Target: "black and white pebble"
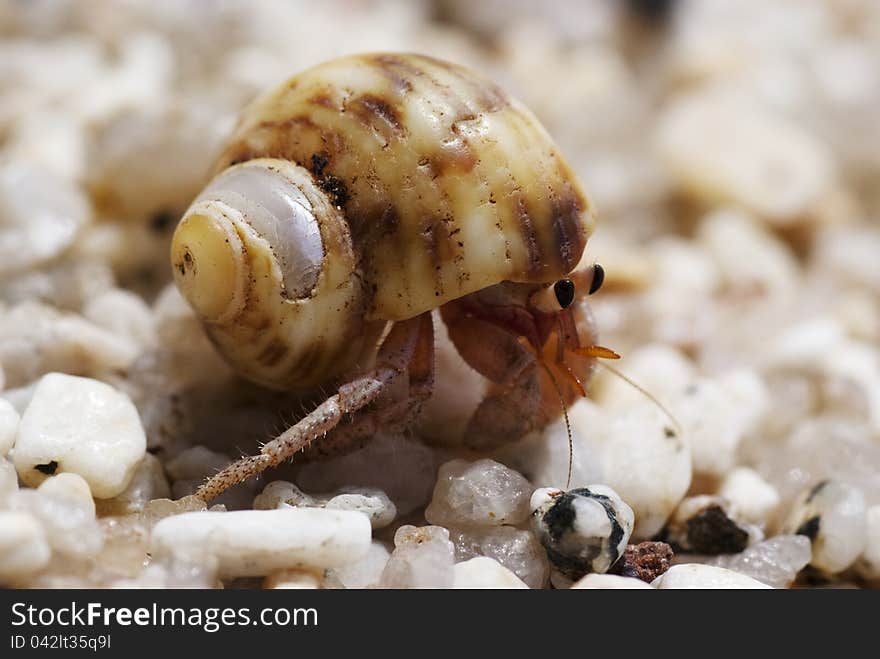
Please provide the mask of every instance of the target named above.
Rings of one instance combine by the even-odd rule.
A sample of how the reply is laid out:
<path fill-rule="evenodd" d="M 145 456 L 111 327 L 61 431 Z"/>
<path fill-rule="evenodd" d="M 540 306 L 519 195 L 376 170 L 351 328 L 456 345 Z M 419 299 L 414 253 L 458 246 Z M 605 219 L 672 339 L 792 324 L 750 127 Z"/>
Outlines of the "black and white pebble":
<path fill-rule="evenodd" d="M 553 566 L 570 579 L 578 579 L 588 573 L 605 573 L 623 554 L 633 529 L 634 517 L 632 509 L 609 487 L 602 485 L 592 485 L 566 491 L 553 488 L 536 489 L 531 498 L 532 520 L 533 529 L 543 545 Z"/>
<path fill-rule="evenodd" d="M 826 479 L 801 493 L 794 503 L 787 519 L 783 526 L 783 532 L 806 536 L 811 541 L 812 557 L 810 565 L 827 574 L 835 574 L 847 569 L 855 562 L 863 551 L 867 542 L 866 503 L 863 493 L 857 488 L 840 481 Z"/>

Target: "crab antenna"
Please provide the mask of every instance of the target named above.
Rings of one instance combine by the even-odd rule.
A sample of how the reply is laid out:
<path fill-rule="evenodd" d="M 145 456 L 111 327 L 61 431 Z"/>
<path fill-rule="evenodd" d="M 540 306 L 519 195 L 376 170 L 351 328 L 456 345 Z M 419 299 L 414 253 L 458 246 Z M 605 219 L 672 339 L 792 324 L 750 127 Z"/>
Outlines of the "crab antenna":
<path fill-rule="evenodd" d="M 569 449 L 569 456 L 568 469 L 565 490 L 570 489 L 571 481 L 573 458 L 573 439 L 571 431 L 571 427 L 566 404 L 560 387 L 557 380 L 548 366 L 543 360 L 538 360 L 550 378 L 559 398 L 561 405 L 567 434 Z"/>

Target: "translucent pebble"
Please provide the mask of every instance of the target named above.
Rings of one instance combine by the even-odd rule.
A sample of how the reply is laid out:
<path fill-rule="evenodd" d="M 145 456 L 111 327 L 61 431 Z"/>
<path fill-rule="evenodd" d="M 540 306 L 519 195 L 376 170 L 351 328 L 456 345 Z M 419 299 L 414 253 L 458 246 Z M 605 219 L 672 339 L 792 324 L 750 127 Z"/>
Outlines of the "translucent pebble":
<path fill-rule="evenodd" d="M 841 572 L 853 564 L 865 548 L 867 539 L 865 499 L 860 490 L 842 482 L 836 481 L 824 481 L 804 491 L 794 504 L 783 527 L 783 533 L 804 535 L 812 541 L 812 556 L 811 565 L 830 574 Z"/>
<path fill-rule="evenodd" d="M 450 538 L 455 546 L 456 560 L 461 562 L 477 556 L 486 556 L 494 559 L 514 573 L 531 588 L 538 589 L 546 587 L 550 572 L 550 568 L 546 553 L 538 540 L 532 532 L 507 526 L 473 528 L 466 530 L 450 529 Z"/>
<path fill-rule="evenodd" d="M 744 520 L 751 523 L 766 523 L 780 504 L 780 497 L 775 488 L 766 481 L 755 471 L 746 467 L 738 467 L 729 472 L 724 478 L 718 491 L 718 495 L 729 501 L 731 505 Z"/>
<path fill-rule="evenodd" d="M 486 588 L 509 589 L 528 589 L 527 585 L 512 572 L 492 558 L 481 556 L 454 565 L 454 575 L 453 588 L 464 589 Z"/>
<path fill-rule="evenodd" d="M 485 459 L 472 462 L 461 460 L 451 460 L 440 467 L 431 502 L 425 511 L 425 518 L 432 524 L 449 527 L 457 527 L 515 525 L 523 523 L 529 516 L 529 499 L 532 489 L 530 483 L 517 472 L 493 460 Z"/>
<path fill-rule="evenodd" d="M 5 399 L 0 399 L 0 457 L 7 455 L 14 443 L 17 434 L 20 421 L 20 417 L 14 406 Z"/>
<path fill-rule="evenodd" d="M 108 498 L 118 495 L 128 486 L 146 450 L 146 439 L 137 410 L 127 395 L 103 382 L 51 372 L 41 379 L 22 418 L 15 446 L 14 461 L 20 477 L 25 484 L 38 485 L 50 475 L 67 471 L 79 474 L 85 479 L 95 497 Z"/>
<path fill-rule="evenodd" d="M 148 502 L 144 507 L 140 514 L 140 519 L 148 528 L 153 526 L 160 521 L 168 517 L 188 512 L 204 511 L 207 507 L 205 501 L 195 496 L 188 496 L 177 500 L 165 499 L 158 499 Z"/>
<path fill-rule="evenodd" d="M 328 570 L 330 579 L 334 579 L 341 587 L 349 589 L 362 589 L 378 585 L 391 554 L 385 544 L 374 539 L 368 551 L 363 557 L 349 564 Z"/>
<path fill-rule="evenodd" d="M 0 511 L 0 585 L 8 586 L 45 568 L 49 563 L 51 552 L 41 524 L 35 517 L 22 512 Z"/>
<path fill-rule="evenodd" d="M 797 575 L 811 560 L 811 547 L 808 537 L 797 535 L 779 535 L 754 545 L 737 554 L 720 556 L 712 560 L 712 565 L 729 569 L 756 579 L 774 588 L 787 588 L 793 582 Z"/>
<path fill-rule="evenodd" d="M 101 552 L 95 557 L 95 563 L 104 574 L 107 580 L 113 582 L 122 578 L 135 578 L 142 572 L 148 561 L 148 548 L 149 532 L 140 515 L 136 514 L 102 517 L 98 521 L 104 542 Z"/>
<path fill-rule="evenodd" d="M 634 522 L 633 511 L 612 489 L 602 485 L 591 485 L 587 488 L 577 488 L 566 492 L 551 488 L 542 488 L 535 491 L 530 500 L 532 511 L 532 526 L 537 536 L 547 551 L 550 562 L 566 576 L 573 579 L 579 578 L 589 572 L 605 573 L 622 555 L 630 538 Z"/>
<path fill-rule="evenodd" d="M 832 480 L 845 482 L 859 489 L 869 505 L 880 503 L 880 479 L 876 478 L 880 470 L 880 444 L 872 440 L 871 430 L 865 424 L 835 416 L 810 417 L 798 424 L 797 428 L 784 441 L 763 443 L 756 447 L 750 458 L 755 467 L 778 491 L 784 503 L 789 503 L 807 487 L 824 480 Z"/>
<path fill-rule="evenodd" d="M 771 587 L 753 578 L 729 569 L 708 565 L 688 563 L 673 566 L 650 584 L 655 588 L 662 589 L 767 589 Z"/>
<path fill-rule="evenodd" d="M 449 532 L 444 528 L 436 526 L 417 527 L 405 524 L 399 528 L 395 534 L 395 547 L 383 571 L 379 584 L 380 588 L 451 588 L 454 581 L 454 548 L 449 539 Z"/>
<path fill-rule="evenodd" d="M 217 558 L 200 552 L 193 554 L 188 554 L 184 552 L 179 552 L 173 555 L 165 555 L 155 556 L 147 567 L 133 578 L 119 580 L 112 584 L 114 588 L 159 588 L 163 589 L 176 588 L 190 588 L 197 589 L 216 588 L 219 584 L 217 575 L 218 565 Z"/>
<path fill-rule="evenodd" d="M 152 453 L 146 453 L 143 460 L 137 468 L 128 486 L 122 493 L 110 499 L 103 499 L 96 502 L 100 515 L 121 515 L 139 512 L 153 499 L 164 499 L 170 497 L 170 487 L 161 462 Z"/>
<path fill-rule="evenodd" d="M 572 585 L 571 589 L 653 589 L 651 585 L 639 579 L 607 574 L 593 574 L 586 575 Z"/>

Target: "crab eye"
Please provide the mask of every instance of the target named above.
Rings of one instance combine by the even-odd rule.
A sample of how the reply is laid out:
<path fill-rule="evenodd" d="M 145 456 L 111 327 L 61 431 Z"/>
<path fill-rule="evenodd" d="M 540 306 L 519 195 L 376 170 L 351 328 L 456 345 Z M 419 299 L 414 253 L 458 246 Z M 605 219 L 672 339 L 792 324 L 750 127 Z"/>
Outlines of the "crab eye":
<path fill-rule="evenodd" d="M 557 301 L 562 309 L 564 309 L 571 305 L 574 299 L 575 290 L 574 283 L 568 279 L 563 279 L 558 281 L 554 285 L 554 291 Z"/>
<path fill-rule="evenodd" d="M 593 264 L 593 278 L 588 293 L 590 295 L 596 293 L 601 287 L 604 281 L 605 275 L 603 267 L 598 264 Z"/>

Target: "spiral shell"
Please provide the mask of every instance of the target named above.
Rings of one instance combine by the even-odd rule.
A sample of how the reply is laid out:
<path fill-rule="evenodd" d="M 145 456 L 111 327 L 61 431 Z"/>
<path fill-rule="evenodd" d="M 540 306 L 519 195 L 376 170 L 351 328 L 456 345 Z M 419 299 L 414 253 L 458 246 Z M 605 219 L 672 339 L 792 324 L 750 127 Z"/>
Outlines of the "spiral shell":
<path fill-rule="evenodd" d="M 589 204 L 553 141 L 532 114 L 490 82 L 461 67 L 421 55 L 372 54 L 341 58 L 310 69 L 256 99 L 245 111 L 214 169 L 216 178 L 182 220 L 171 254 L 179 286 L 198 310 L 214 340 L 242 372 L 261 382 L 285 387 L 318 384 L 354 362 L 377 324 L 409 318 L 505 280 L 546 283 L 567 275 L 578 263 L 593 225 Z M 229 275 L 194 291 L 192 259 L 200 231 L 226 223 L 235 214 L 234 229 L 217 229 L 215 245 L 225 257 L 210 256 Z M 274 195 L 297 200 L 304 212 L 292 214 L 298 229 L 281 229 L 286 219 L 267 209 L 268 201 L 251 202 L 260 175 L 269 186 L 279 185 L 278 176 L 301 188 L 299 196 L 290 189 Z M 267 241 L 257 253 L 278 263 L 255 263 L 251 251 L 261 239 Z M 236 239 L 249 243 L 243 252 Z"/>

